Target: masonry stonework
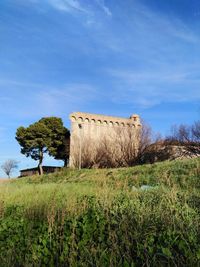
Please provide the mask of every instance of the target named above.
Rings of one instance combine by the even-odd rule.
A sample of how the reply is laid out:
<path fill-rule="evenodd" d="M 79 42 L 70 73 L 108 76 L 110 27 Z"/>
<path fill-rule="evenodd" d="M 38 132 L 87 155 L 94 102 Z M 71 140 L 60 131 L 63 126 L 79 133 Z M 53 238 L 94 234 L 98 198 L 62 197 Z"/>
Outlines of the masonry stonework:
<path fill-rule="evenodd" d="M 122 131 L 129 129 L 133 133 L 141 127 L 140 118 L 138 115 L 134 114 L 129 117 L 131 118 L 126 118 L 109 116 L 93 114 L 80 112 L 75 112 L 70 114 L 71 127 L 70 148 L 70 161 L 69 163 L 70 167 L 76 167 L 81 166 L 81 157 L 83 153 L 83 147 L 90 147 L 90 151 L 94 151 L 95 147 L 100 144 L 105 137 L 111 140 L 115 143 L 116 135 L 117 132 Z M 132 141 L 135 142 L 135 140 Z"/>

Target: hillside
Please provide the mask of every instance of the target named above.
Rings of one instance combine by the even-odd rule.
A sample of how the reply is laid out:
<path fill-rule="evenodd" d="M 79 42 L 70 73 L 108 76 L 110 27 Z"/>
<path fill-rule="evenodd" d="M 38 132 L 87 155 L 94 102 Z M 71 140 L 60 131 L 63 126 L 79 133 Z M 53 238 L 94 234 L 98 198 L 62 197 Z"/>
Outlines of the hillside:
<path fill-rule="evenodd" d="M 0 258 L 1 266 L 144 266 L 198 266 L 200 259 L 200 159 L 193 159 L 138 166 L 130 168 L 77 170 L 67 169 L 55 174 L 23 178 L 0 184 Z"/>

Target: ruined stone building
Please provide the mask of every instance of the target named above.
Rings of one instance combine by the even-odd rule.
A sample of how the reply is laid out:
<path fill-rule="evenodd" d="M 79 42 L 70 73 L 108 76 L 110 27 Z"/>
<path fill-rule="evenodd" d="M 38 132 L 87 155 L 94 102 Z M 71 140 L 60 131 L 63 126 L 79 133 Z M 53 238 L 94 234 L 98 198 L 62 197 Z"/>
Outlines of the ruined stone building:
<path fill-rule="evenodd" d="M 138 129 L 140 129 L 141 125 L 139 116 L 134 114 L 130 118 L 114 117 L 110 116 L 100 115 L 78 112 L 75 112 L 70 114 L 71 127 L 70 150 L 70 163 L 69 163 L 71 167 L 81 167 L 83 166 L 92 167 L 84 163 L 87 162 L 94 165 L 95 161 L 99 161 L 98 165 L 107 157 L 110 155 L 112 162 L 114 159 L 114 157 L 119 158 L 120 154 L 125 147 L 125 141 L 126 139 L 126 149 L 130 150 L 130 146 L 135 148 L 138 139 L 136 135 Z M 128 138 L 130 143 L 127 143 Z"/>

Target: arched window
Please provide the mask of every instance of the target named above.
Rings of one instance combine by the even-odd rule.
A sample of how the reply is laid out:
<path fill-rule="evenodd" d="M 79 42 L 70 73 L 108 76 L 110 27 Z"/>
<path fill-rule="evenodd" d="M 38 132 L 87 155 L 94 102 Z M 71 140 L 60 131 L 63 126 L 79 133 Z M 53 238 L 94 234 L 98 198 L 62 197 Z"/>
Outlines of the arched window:
<path fill-rule="evenodd" d="M 76 117 L 74 116 L 72 116 L 71 119 L 72 122 L 76 121 Z"/>

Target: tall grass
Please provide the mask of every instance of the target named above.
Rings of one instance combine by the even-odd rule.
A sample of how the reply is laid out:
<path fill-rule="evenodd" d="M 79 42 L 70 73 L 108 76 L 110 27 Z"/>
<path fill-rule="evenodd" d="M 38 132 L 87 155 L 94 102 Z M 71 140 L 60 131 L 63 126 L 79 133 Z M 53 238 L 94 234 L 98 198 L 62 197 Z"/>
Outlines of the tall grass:
<path fill-rule="evenodd" d="M 60 173 L 38 177 L 29 177 L 0 185 L 0 263 L 1 267 L 14 266 L 200 266 L 200 164 L 200 159 L 174 162 L 168 162 L 152 165 L 147 165 L 130 168 L 95 170 L 73 170 L 67 169 Z M 140 186 L 146 184 L 153 186 L 148 190 L 141 190 Z"/>

